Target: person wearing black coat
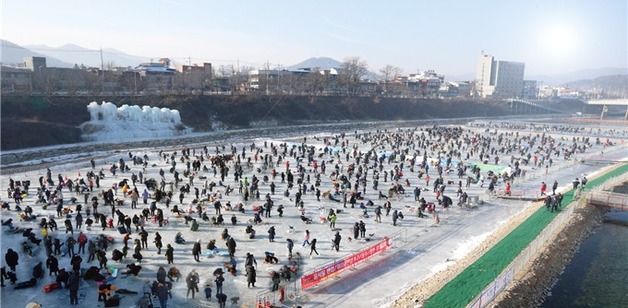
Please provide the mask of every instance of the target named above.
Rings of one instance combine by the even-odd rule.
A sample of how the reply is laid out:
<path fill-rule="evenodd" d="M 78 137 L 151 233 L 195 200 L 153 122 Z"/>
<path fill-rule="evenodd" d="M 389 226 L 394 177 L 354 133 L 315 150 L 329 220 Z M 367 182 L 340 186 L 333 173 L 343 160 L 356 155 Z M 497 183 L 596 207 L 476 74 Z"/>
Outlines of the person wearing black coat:
<path fill-rule="evenodd" d="M 310 244 L 310 256 L 312 256 L 312 253 L 315 252 L 317 256 L 318 254 L 319 256 L 319 254 L 316 249 L 317 238 L 316 240 L 315 238 L 313 239 L 312 240 Z"/>
<path fill-rule="evenodd" d="M 117 262 L 121 262 L 124 256 L 124 255 L 120 250 L 116 249 L 115 248 L 112 252 L 112 260 L 116 261 Z"/>
<path fill-rule="evenodd" d="M 157 254 L 161 254 L 161 249 L 163 246 L 162 242 L 162 238 L 158 231 L 155 235 L 155 239 L 154 241 L 155 245 L 158 250 Z"/>
<path fill-rule="evenodd" d="M 360 227 L 358 222 L 357 221 L 354 225 L 353 230 L 354 239 L 358 239 L 359 237 Z"/>
<path fill-rule="evenodd" d="M 46 263 L 46 265 L 49 270 L 49 276 L 53 276 L 52 275 L 54 272 L 55 276 L 58 276 L 59 272 L 58 262 L 57 258 L 52 255 L 50 255 L 47 260 Z"/>
<path fill-rule="evenodd" d="M 68 283 L 69 275 L 65 270 L 63 267 L 62 269 L 60 269 L 56 279 L 56 281 L 59 285 L 60 288 L 66 287 L 67 288 L 68 287 Z"/>
<path fill-rule="evenodd" d="M 165 255 L 167 259 L 168 264 L 173 264 L 173 257 L 174 251 L 173 247 L 169 244 L 168 243 L 167 248 L 165 254 Z"/>
<path fill-rule="evenodd" d="M 72 223 L 69 217 L 70 217 L 68 214 L 68 217 L 64 222 L 66 229 L 66 235 L 69 231 L 73 236 L 73 228 Z"/>
<path fill-rule="evenodd" d="M 157 281 L 160 283 L 165 283 L 166 281 L 167 274 L 164 268 L 160 266 L 157 272 Z"/>
<path fill-rule="evenodd" d="M 365 223 L 362 221 L 359 222 L 360 233 L 360 237 L 365 238 L 366 228 Z"/>
<path fill-rule="evenodd" d="M 100 268 L 106 268 L 107 264 L 107 259 L 106 254 L 104 250 L 98 250 L 96 253 L 96 257 L 99 263 Z"/>
<path fill-rule="evenodd" d="M 194 243 L 192 251 L 193 256 L 196 262 L 200 262 L 201 246 L 201 244 L 200 239 L 196 242 Z"/>
<path fill-rule="evenodd" d="M 225 308 L 226 306 L 227 297 L 224 293 L 220 293 L 216 296 L 219 303 L 219 307 L 221 308 Z"/>
<path fill-rule="evenodd" d="M 12 271 L 16 272 L 16 267 L 18 264 L 19 256 L 15 251 L 10 248 L 7 251 L 6 255 L 5 253 L 5 259 L 6 263 Z"/>
<path fill-rule="evenodd" d="M 288 257 L 291 258 L 292 258 L 292 251 L 294 247 L 294 242 L 290 239 L 285 240 L 287 241 Z"/>
<path fill-rule="evenodd" d="M 341 236 L 339 232 L 336 232 L 336 233 L 333 240 L 333 246 L 334 248 L 338 253 L 340 244 L 341 238 Z"/>
<path fill-rule="evenodd" d="M 139 234 L 141 238 L 141 248 L 148 248 L 147 239 L 148 241 L 148 232 L 144 230 L 143 226 L 140 231 Z"/>
<path fill-rule="evenodd" d="M 38 279 L 42 279 L 44 276 L 44 272 L 42 262 L 40 262 L 33 268 L 32 273 L 33 278 Z"/>
<path fill-rule="evenodd" d="M 44 245 L 46 253 L 47 257 L 48 256 L 52 255 L 53 250 L 52 247 L 52 239 L 48 236 L 44 238 Z"/>
<path fill-rule="evenodd" d="M 71 263 L 74 271 L 80 271 L 82 259 L 80 256 L 81 255 L 75 254 L 71 259 Z"/>
<path fill-rule="evenodd" d="M 255 268 L 251 265 L 248 265 L 247 267 L 246 265 L 247 283 L 247 287 L 255 287 L 256 277 L 256 272 Z"/>
<path fill-rule="evenodd" d="M 233 257 L 235 253 L 236 249 L 236 245 L 237 247 L 235 240 L 232 238 L 234 237 L 230 237 L 227 243 L 228 250 L 230 258 L 231 257 Z"/>
<path fill-rule="evenodd" d="M 279 290 L 279 286 L 281 279 L 280 275 L 277 271 L 273 271 L 271 275 L 272 284 L 272 288 L 271 291 L 273 292 Z"/>
<path fill-rule="evenodd" d="M 78 292 L 80 281 L 80 276 L 78 272 L 73 272 L 69 274 L 68 281 L 67 283 L 70 295 L 70 299 L 71 305 L 78 305 Z"/>
<path fill-rule="evenodd" d="M 122 274 L 128 275 L 132 275 L 137 276 L 142 268 L 141 266 L 136 265 L 133 263 L 126 266 L 129 269 Z"/>
<path fill-rule="evenodd" d="M 103 232 L 106 229 L 107 225 L 106 216 L 103 214 L 99 214 L 99 218 Z"/>
<path fill-rule="evenodd" d="M 160 307 L 166 308 L 167 306 L 167 302 L 169 297 L 171 297 L 169 288 L 168 287 L 166 283 L 158 283 L 155 289 L 155 292 L 158 298 L 160 303 Z"/>
<path fill-rule="evenodd" d="M 276 234 L 275 227 L 273 226 L 271 226 L 268 231 L 269 241 L 270 242 L 274 242 L 274 239 Z"/>

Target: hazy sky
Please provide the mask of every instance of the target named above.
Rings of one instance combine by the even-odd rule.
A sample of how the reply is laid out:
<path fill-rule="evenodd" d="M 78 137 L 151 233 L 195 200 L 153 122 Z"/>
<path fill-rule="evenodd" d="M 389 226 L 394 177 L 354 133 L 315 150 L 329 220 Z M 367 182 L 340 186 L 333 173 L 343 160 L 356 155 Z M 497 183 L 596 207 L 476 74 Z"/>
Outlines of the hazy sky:
<path fill-rule="evenodd" d="M 271 64 L 291 65 L 311 56 L 328 56 L 340 60 L 349 56 L 359 56 L 368 62 L 370 69 L 375 71 L 387 64 L 399 66 L 407 73 L 430 68 L 449 74 L 473 73 L 480 50 L 486 50 L 500 59 L 526 62 L 526 74 L 548 74 L 600 67 L 628 67 L 628 0 L 514 1 L 495 0 L 363 1 L 197 1 L 170 0 L 156 1 L 59 1 L 3 0 L 1 37 L 18 44 L 41 44 L 56 46 L 72 43 L 90 48 L 111 47 L 133 54 L 152 57 L 188 57 L 207 59 L 217 63 L 239 59 L 241 64 L 250 63 L 260 64 L 270 60 Z"/>

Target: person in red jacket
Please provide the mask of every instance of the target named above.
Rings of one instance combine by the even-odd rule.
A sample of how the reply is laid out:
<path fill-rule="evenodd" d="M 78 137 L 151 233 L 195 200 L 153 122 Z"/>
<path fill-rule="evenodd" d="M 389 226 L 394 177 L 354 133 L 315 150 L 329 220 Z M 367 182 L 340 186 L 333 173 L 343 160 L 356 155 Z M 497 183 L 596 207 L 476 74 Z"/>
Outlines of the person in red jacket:
<path fill-rule="evenodd" d="M 546 195 L 547 186 L 545 182 L 542 182 L 541 185 L 540 189 L 541 195 L 542 196 Z"/>
<path fill-rule="evenodd" d="M 80 233 L 77 240 L 79 245 L 79 249 L 78 252 L 79 254 L 83 254 L 85 251 L 85 246 L 88 240 L 87 236 L 82 232 L 80 232 Z"/>

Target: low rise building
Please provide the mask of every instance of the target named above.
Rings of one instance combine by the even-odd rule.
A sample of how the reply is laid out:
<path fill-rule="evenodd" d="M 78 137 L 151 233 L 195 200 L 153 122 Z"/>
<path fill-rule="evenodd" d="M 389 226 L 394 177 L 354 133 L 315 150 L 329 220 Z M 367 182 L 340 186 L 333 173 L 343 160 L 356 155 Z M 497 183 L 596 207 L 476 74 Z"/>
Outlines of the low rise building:
<path fill-rule="evenodd" d="M 14 94 L 30 94 L 32 90 L 32 70 L 25 68 L 21 68 L 5 66 L 0 67 L 1 75 L 1 90 L 3 94 L 11 93 Z"/>
<path fill-rule="evenodd" d="M 169 59 L 160 59 L 160 62 L 155 62 L 143 63 L 137 66 L 135 70 L 138 74 L 141 80 L 141 91 L 152 93 L 161 93 L 174 90 L 175 84 L 175 77 L 176 69 L 171 67 Z"/>

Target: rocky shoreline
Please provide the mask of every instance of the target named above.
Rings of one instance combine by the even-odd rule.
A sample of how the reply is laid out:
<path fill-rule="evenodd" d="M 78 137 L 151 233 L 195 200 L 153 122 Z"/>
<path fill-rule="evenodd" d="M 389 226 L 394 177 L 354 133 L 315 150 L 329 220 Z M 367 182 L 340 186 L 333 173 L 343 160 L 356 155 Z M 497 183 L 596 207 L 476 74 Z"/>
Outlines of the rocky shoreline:
<path fill-rule="evenodd" d="M 541 306 L 548 295 L 551 289 L 566 266 L 578 250 L 580 245 L 603 220 L 604 215 L 607 210 L 593 206 L 585 206 L 575 211 L 568 223 L 558 235 L 552 243 L 548 244 L 544 251 L 539 255 L 529 267 L 529 271 L 519 281 L 515 281 L 513 285 L 497 297 L 492 307 L 537 307 Z"/>

